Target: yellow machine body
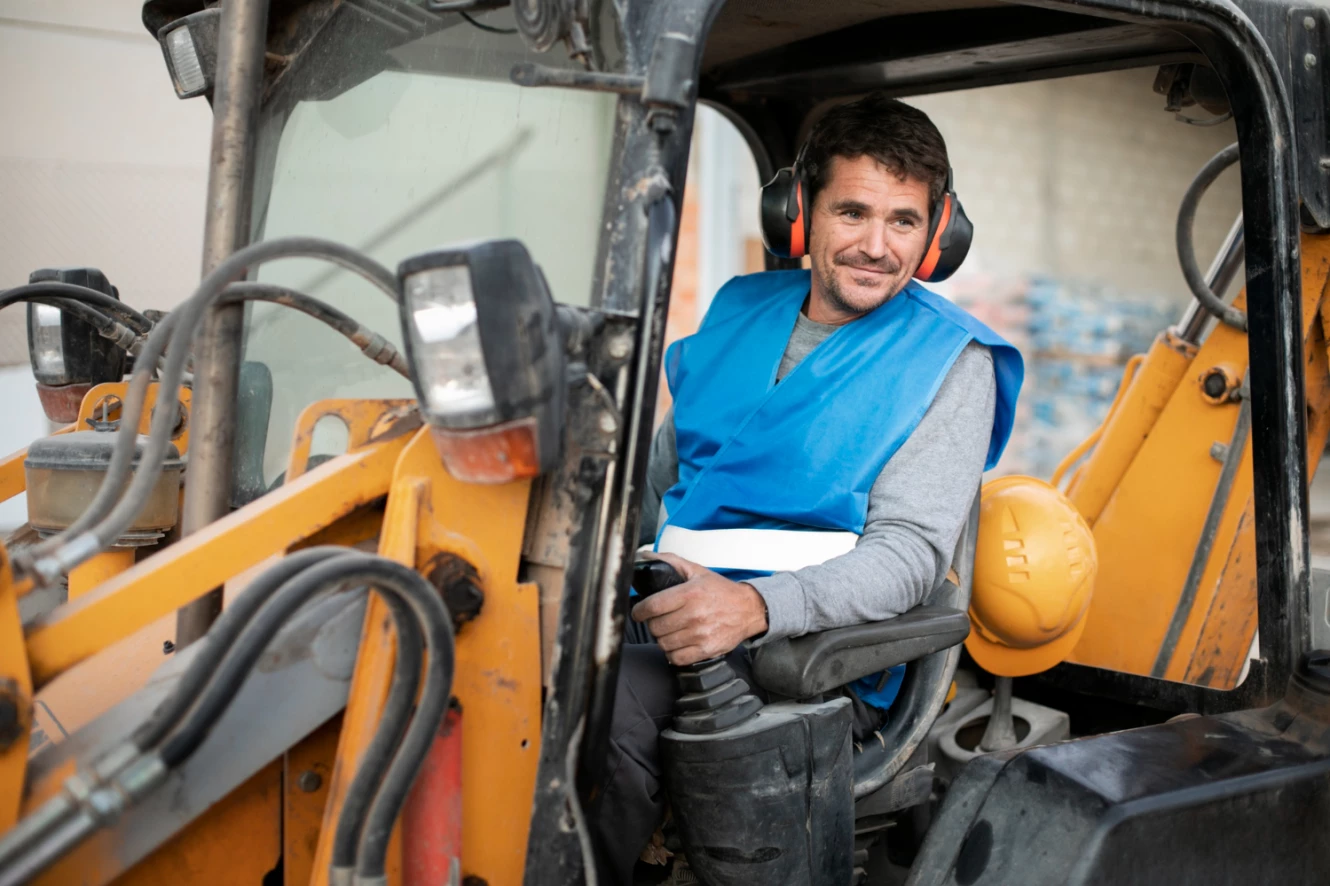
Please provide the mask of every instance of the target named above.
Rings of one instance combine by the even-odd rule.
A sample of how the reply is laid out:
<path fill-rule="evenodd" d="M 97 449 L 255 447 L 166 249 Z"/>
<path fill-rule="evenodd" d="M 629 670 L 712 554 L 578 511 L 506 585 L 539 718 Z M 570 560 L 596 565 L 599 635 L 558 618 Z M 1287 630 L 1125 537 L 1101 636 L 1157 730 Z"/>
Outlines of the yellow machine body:
<path fill-rule="evenodd" d="M 1255 541 L 1250 440 L 1232 440 L 1241 402 L 1232 396 L 1207 397 L 1203 381 L 1213 372 L 1236 381 L 1225 388 L 1237 394 L 1247 367 L 1247 336 L 1220 323 L 1196 350 L 1163 333 L 1143 360 L 1103 426 L 1094 449 L 1069 483 L 1066 493 L 1092 526 L 1099 555 L 1099 574 L 1082 635 L 1070 658 L 1074 663 L 1227 689 L 1236 686 L 1251 652 L 1257 627 Z M 1330 267 L 1330 236 L 1303 236 L 1302 306 L 1308 421 L 1309 476 L 1313 477 L 1330 428 L 1330 370 L 1327 365 L 1324 299 Z M 1231 445 L 1243 446 L 1240 462 L 1184 620 L 1172 649 L 1164 648 L 1221 473 L 1220 455 Z"/>

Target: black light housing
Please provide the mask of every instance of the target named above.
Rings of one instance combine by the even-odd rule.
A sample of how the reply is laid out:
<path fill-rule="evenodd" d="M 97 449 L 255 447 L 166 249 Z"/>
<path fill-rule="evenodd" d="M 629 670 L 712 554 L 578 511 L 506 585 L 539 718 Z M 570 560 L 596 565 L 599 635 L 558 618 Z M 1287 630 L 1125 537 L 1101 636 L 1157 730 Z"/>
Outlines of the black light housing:
<path fill-rule="evenodd" d="M 51 305 L 28 303 L 27 308 L 28 345 L 30 361 L 44 410 L 53 422 L 69 422 L 75 419 L 83 396 L 92 385 L 121 380 L 124 373 L 126 353 L 118 344 L 103 336 L 90 324 Z M 118 291 L 99 269 L 86 267 L 40 269 L 29 274 L 29 283 L 60 282 L 86 287 L 118 299 Z"/>
<path fill-rule="evenodd" d="M 178 97 L 184 99 L 212 93 L 215 80 L 219 26 L 221 11 L 219 6 L 199 11 L 175 20 L 161 28 L 157 35 Z"/>
<path fill-rule="evenodd" d="M 535 476 L 553 467 L 559 454 L 566 389 L 566 360 L 557 328 L 555 306 L 542 273 L 521 241 L 508 239 L 471 242 L 437 249 L 405 260 L 398 266 L 404 343 L 421 410 L 429 424 L 446 467 L 457 478 L 468 482 L 495 483 Z"/>

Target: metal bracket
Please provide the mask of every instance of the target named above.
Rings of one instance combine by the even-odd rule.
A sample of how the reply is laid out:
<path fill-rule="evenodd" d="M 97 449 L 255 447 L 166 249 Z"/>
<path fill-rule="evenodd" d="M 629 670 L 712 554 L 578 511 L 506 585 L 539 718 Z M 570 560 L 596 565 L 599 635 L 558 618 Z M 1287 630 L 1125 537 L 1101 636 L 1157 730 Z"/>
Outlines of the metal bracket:
<path fill-rule="evenodd" d="M 1322 230 L 1330 230 L 1330 96 L 1330 9 L 1312 7 L 1292 9 L 1289 14 L 1290 88 L 1294 117 L 1294 131 L 1300 135 L 1300 149 L 1298 153 L 1298 179 L 1303 208 L 1303 222 Z"/>
<path fill-rule="evenodd" d="M 635 96 L 648 108 L 648 124 L 657 132 L 664 133 L 672 130 L 679 113 L 686 109 L 695 83 L 692 67 L 696 48 L 691 39 L 682 34 L 666 33 L 655 42 L 646 76 L 616 74 L 566 69 L 531 63 L 517 63 L 510 71 L 510 80 L 519 86 L 573 88 Z"/>

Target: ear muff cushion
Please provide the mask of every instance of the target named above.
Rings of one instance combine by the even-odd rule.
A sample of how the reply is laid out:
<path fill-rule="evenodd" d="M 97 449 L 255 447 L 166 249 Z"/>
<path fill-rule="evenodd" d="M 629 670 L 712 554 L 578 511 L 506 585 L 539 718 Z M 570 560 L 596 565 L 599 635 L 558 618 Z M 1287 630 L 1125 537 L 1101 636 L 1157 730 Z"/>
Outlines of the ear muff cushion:
<path fill-rule="evenodd" d="M 808 222 L 804 197 L 805 193 L 801 177 L 796 176 L 794 168 L 787 167 L 779 170 L 770 182 L 763 187 L 761 194 L 761 227 L 764 244 L 772 254 L 782 258 L 798 258 L 803 256 L 807 249 Z M 790 218 L 792 206 L 795 218 Z"/>
<path fill-rule="evenodd" d="M 973 227 L 955 193 L 949 192 L 944 195 L 939 210 L 934 212 L 933 228 L 928 246 L 915 278 L 925 282 L 938 282 L 949 278 L 960 266 L 968 253 L 973 238 Z"/>

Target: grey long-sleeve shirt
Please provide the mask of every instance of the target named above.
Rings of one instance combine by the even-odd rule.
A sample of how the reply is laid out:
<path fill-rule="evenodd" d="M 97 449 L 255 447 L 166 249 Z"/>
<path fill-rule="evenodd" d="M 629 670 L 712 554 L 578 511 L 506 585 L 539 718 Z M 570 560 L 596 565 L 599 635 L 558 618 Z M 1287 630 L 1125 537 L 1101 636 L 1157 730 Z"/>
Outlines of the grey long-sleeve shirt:
<path fill-rule="evenodd" d="M 762 595 L 768 610 L 769 630 L 752 644 L 894 617 L 919 604 L 946 573 L 981 479 L 994 417 L 996 384 L 991 355 L 987 347 L 972 342 L 961 352 L 915 431 L 890 459 L 871 488 L 864 532 L 853 550 L 819 565 L 747 581 Z M 643 544 L 654 540 L 661 498 L 678 480 L 678 459 L 672 410 L 655 435 L 650 454 L 641 518 Z M 777 375 L 783 377 L 836 328 L 812 322 L 800 314 Z"/>

